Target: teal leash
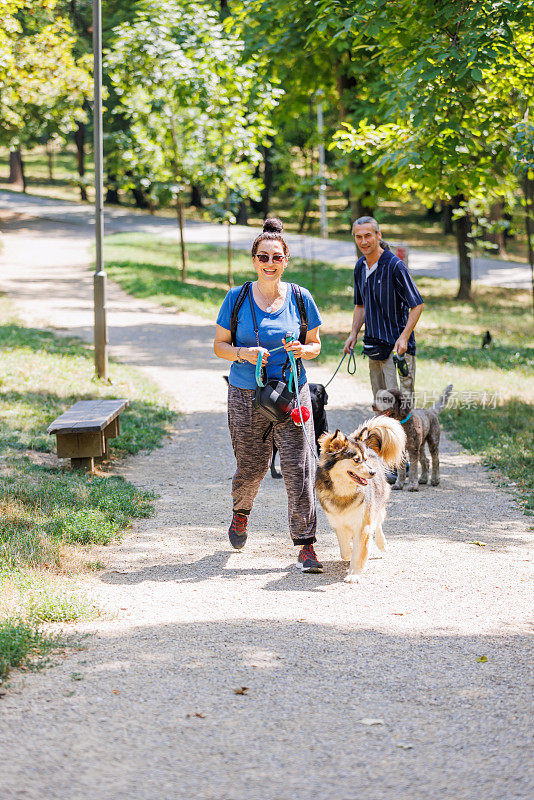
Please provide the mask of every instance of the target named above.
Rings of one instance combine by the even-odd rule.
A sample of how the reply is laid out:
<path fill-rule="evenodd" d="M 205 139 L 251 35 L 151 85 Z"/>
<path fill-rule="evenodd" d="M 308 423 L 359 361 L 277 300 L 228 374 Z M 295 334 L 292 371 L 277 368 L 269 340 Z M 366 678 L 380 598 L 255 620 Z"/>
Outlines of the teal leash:
<path fill-rule="evenodd" d="M 303 417 L 299 393 L 297 364 L 293 352 L 289 351 L 288 354 L 291 370 L 288 386 L 289 391 L 294 391 L 296 396 L 300 419 L 305 438 L 312 454 L 316 461 L 318 461 L 317 456 L 309 440 L 306 429 Z M 256 382 L 259 387 L 265 386 L 261 378 L 262 361 L 263 359 L 262 353 L 259 352 L 255 372 Z M 270 351 L 271 354 L 280 350 L 285 349 L 283 345 Z M 294 337 L 286 336 L 286 341 L 294 341 Z"/>
<path fill-rule="evenodd" d="M 291 369 L 291 373 L 288 383 L 288 389 L 295 392 L 298 406 L 300 419 L 306 440 L 316 461 L 318 460 L 314 449 L 310 443 L 306 430 L 303 418 L 300 400 L 298 382 L 298 373 L 295 356 L 290 350 L 288 353 Z M 344 354 L 332 376 L 325 386 L 325 389 L 332 381 L 341 367 L 347 355 L 349 355 L 349 359 L 347 365 L 347 371 L 349 375 L 354 375 L 357 368 L 354 349 L 351 349 L 348 354 Z M 256 384 L 260 387 L 266 386 L 262 379 L 262 364 L 263 356 L 259 352 L 256 364 L 255 373 Z M 272 354 L 285 348 L 281 346 L 269 351 Z M 286 341 L 293 341 L 295 338 L 287 334 Z"/>
<path fill-rule="evenodd" d="M 346 352 L 343 356 L 330 379 L 324 386 L 325 389 L 333 380 L 343 363 L 347 355 L 349 355 L 349 359 L 347 365 L 347 373 L 352 376 L 356 373 L 357 366 L 354 349 L 351 349 L 348 354 Z M 265 385 L 261 379 L 261 360 L 259 356 L 256 366 L 256 381 L 258 386 L 262 387 Z M 283 349 L 285 349 L 281 346 L 269 351 L 271 354 Z"/>
<path fill-rule="evenodd" d="M 263 356 L 259 352 L 258 357 L 256 364 L 255 373 L 256 382 L 258 386 L 263 388 L 265 385 L 262 380 L 261 376 L 262 368 L 262 360 Z M 285 348 L 283 345 L 282 346 L 275 348 L 273 350 L 267 351 L 272 354 Z M 291 381 L 292 375 L 290 379 Z"/>

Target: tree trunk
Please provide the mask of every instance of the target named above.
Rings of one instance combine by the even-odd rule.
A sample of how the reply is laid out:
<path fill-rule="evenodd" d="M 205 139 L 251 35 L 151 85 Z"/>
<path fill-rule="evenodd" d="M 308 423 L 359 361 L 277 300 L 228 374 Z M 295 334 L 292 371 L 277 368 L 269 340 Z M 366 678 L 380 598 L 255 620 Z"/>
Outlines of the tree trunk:
<path fill-rule="evenodd" d="M 452 203 L 448 202 L 443 204 L 443 235 L 452 235 L 454 232 L 454 228 L 452 216 L 453 207 Z"/>
<path fill-rule="evenodd" d="M 307 218 L 310 209 L 311 203 L 311 198 L 309 195 L 306 200 L 306 201 L 300 221 L 299 226 L 298 233 L 301 234 L 303 233 Z"/>
<path fill-rule="evenodd" d="M 533 310 L 534 314 L 534 180 L 528 177 L 527 171 L 523 183 L 523 188 L 525 200 L 525 223 L 527 239 L 527 248 L 528 256 L 531 272 Z"/>
<path fill-rule="evenodd" d="M 203 208 L 203 204 L 201 190 L 200 186 L 197 184 L 191 184 L 191 196 L 190 201 L 191 205 L 199 209 Z"/>
<path fill-rule="evenodd" d="M 248 225 L 248 212 L 246 200 L 242 200 L 239 205 L 239 207 L 236 216 L 236 220 L 237 224 L 244 225 Z"/>
<path fill-rule="evenodd" d="M 506 256 L 506 248 L 504 230 L 501 230 L 489 235 L 490 241 L 498 246 L 498 252 L 500 256 Z M 491 206 L 489 217 L 490 221 L 497 222 L 503 220 L 504 204 L 504 200 L 500 200 Z"/>
<path fill-rule="evenodd" d="M 81 180 L 79 185 L 81 200 L 85 202 L 88 201 L 87 191 L 83 181 L 85 174 L 85 150 L 86 126 L 84 122 L 79 122 L 76 130 L 74 133 L 74 139 L 77 151 L 77 169 Z"/>
<path fill-rule="evenodd" d="M 231 245 L 231 231 L 230 212 L 230 208 L 229 191 L 227 187 L 226 192 L 226 201 L 227 223 L 227 252 L 228 274 L 228 287 L 233 288 L 232 260 Z"/>
<path fill-rule="evenodd" d="M 120 205 L 121 203 L 118 191 L 118 189 L 113 187 L 108 187 L 107 189 L 105 203 L 107 204 Z"/>
<path fill-rule="evenodd" d="M 440 217 L 440 213 L 436 207 L 436 202 L 434 201 L 431 206 L 426 209 L 425 218 L 432 221 L 437 221 Z"/>
<path fill-rule="evenodd" d="M 176 208 L 180 237 L 181 259 L 182 263 L 181 274 L 182 281 L 186 281 L 187 263 L 187 258 L 183 230 L 184 226 L 183 217 L 183 203 L 181 194 L 178 194 L 176 198 Z"/>
<path fill-rule="evenodd" d="M 176 208 L 180 237 L 180 241 L 182 264 L 182 269 L 181 273 L 182 281 L 185 281 L 187 269 L 187 257 L 183 230 L 184 226 L 183 213 L 183 204 L 181 192 L 176 195 Z M 172 156 L 171 160 L 173 172 L 174 183 L 179 184 L 181 175 L 179 168 L 178 155 L 177 136 L 175 123 L 172 111 L 169 111 L 169 117 L 172 147 Z"/>
<path fill-rule="evenodd" d="M 459 275 L 460 283 L 456 299 L 460 299 L 471 300 L 471 257 L 468 247 L 469 235 L 471 227 L 471 223 L 468 213 L 455 221 L 455 232 L 458 252 L 459 264 Z M 453 207 L 458 209 L 465 200 L 464 196 L 456 196 L 453 200 Z"/>
<path fill-rule="evenodd" d="M 10 166 L 9 183 L 18 187 L 22 192 L 26 192 L 26 181 L 24 171 L 24 165 L 21 150 L 22 149 L 18 148 L 15 150 L 10 151 Z"/>
<path fill-rule="evenodd" d="M 120 200 L 118 188 L 118 184 L 117 177 L 115 174 L 109 172 L 107 173 L 106 190 L 106 196 L 105 203 L 120 205 Z"/>
<path fill-rule="evenodd" d="M 48 168 L 49 179 L 52 183 L 54 179 L 53 171 L 54 163 L 54 156 L 53 149 L 51 145 L 50 140 L 47 140 L 46 145 L 47 162 Z"/>
<path fill-rule="evenodd" d="M 275 141 L 271 140 L 270 146 L 263 146 L 264 166 L 264 174 L 263 176 L 264 186 L 261 193 L 261 211 L 265 220 L 268 217 L 270 209 L 270 200 L 273 182 L 273 167 L 271 157 L 271 148 Z"/>
<path fill-rule="evenodd" d="M 132 195 L 133 195 L 136 207 L 145 210 L 149 208 L 149 204 L 146 197 L 144 190 L 138 186 L 132 187 Z"/>
<path fill-rule="evenodd" d="M 363 216 L 367 216 L 374 217 L 374 208 L 368 203 L 372 198 L 368 195 L 363 195 L 354 202 L 355 219 Z"/>
<path fill-rule="evenodd" d="M 351 100 L 357 95 L 357 82 L 350 70 L 351 52 L 343 56 L 349 63 L 344 63 L 342 57 L 335 63 L 334 68 L 338 93 L 339 122 L 344 123 L 350 110 Z M 364 195 L 355 198 L 350 185 L 346 192 L 347 204 L 351 217 L 350 228 L 352 232 L 352 223 L 361 216 L 373 216 L 375 210 L 369 205 L 370 196 Z M 349 157 L 347 166 L 349 175 L 354 175 L 361 167 L 361 159 L 355 161 Z"/>

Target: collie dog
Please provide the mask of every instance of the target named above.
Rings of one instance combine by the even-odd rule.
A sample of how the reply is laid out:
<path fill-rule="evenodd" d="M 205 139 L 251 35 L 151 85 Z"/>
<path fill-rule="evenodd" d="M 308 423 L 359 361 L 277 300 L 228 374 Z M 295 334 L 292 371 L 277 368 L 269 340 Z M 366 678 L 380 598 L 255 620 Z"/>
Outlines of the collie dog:
<path fill-rule="evenodd" d="M 387 482 L 383 463 L 392 468 L 398 467 L 403 461 L 406 438 L 403 428 L 399 422 L 385 416 L 377 416 L 367 421 L 348 437 L 338 430 L 333 433 L 325 433 L 319 438 L 320 454 L 316 479 L 317 496 L 337 536 L 342 560 L 351 562 L 345 582 L 356 583 L 367 561 L 370 540 L 374 537 L 377 547 L 383 552 L 387 551 L 382 526 L 386 513 L 386 503 L 390 494 L 390 487 Z"/>

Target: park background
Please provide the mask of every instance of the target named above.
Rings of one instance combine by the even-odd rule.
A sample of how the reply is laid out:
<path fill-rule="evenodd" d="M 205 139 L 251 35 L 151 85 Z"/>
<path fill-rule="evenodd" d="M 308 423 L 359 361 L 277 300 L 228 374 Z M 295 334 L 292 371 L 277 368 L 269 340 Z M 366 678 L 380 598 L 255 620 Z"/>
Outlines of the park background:
<path fill-rule="evenodd" d="M 320 235 L 319 188 L 326 184 L 329 236 L 350 241 L 350 221 L 363 214 L 375 214 L 387 239 L 458 255 L 458 279 L 418 278 L 426 306 L 418 329 L 418 389 L 430 397 L 450 382 L 467 400 L 444 413 L 443 421 L 460 443 L 476 454 L 514 494 L 525 513 L 532 513 L 534 400 L 532 345 L 533 296 L 529 287 L 491 286 L 473 281 L 473 259 L 494 256 L 532 265 L 534 151 L 532 38 L 534 11 L 530 2 L 368 2 L 324 1 L 183 2 L 104 2 L 105 178 L 108 205 L 177 219 L 175 237 L 120 233 L 106 238 L 105 263 L 109 277 L 133 296 L 213 319 L 230 283 L 241 283 L 250 273 L 250 260 L 242 251 L 185 242 L 180 233 L 187 221 L 218 221 L 231 231 L 233 223 L 259 225 L 268 213 L 281 216 L 288 232 Z M 149 515 L 153 498 L 111 478 L 69 478 L 34 457 L 53 450 L 45 427 L 76 398 L 114 395 L 121 386 L 133 399 L 115 455 L 132 454 L 160 444 L 174 417 L 156 389 L 120 365 L 113 365 L 114 387 L 92 382 L 91 350 L 83 343 L 23 326 L 7 299 L 2 299 L 2 468 L 0 500 L 4 599 L 3 671 L 47 645 L 40 632 L 42 622 L 74 619 L 98 612 L 50 584 L 53 570 L 98 570 L 102 563 L 76 547 L 108 543 L 137 516 Z M 93 201 L 91 7 L 89 0 L 2 0 L 0 39 L 0 188 L 83 203 Z M 352 315 L 351 267 L 297 257 L 291 261 L 291 278 L 311 289 L 325 317 L 322 364 L 335 367 Z M 325 175 L 319 174 L 319 145 L 325 144 Z M 317 104 L 324 113 L 324 134 L 317 131 Z M 484 332 L 491 332 L 491 344 L 482 348 Z"/>

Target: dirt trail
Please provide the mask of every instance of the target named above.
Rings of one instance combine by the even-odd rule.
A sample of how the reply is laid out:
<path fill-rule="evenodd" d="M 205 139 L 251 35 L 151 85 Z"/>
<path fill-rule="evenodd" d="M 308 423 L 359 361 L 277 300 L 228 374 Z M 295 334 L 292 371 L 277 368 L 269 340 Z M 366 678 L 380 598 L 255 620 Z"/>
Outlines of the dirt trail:
<path fill-rule="evenodd" d="M 244 552 L 232 552 L 227 541 L 233 464 L 225 413 L 224 365 L 211 356 L 212 328 L 203 319 L 167 312 L 130 298 L 112 285 L 109 304 L 112 353 L 144 369 L 173 397 L 184 416 L 174 437 L 163 449 L 128 461 L 120 472 L 139 486 L 158 490 L 157 517 L 138 524 L 122 544 L 110 549 L 109 569 L 86 582 L 92 597 L 116 616 L 74 627 L 88 634 L 82 648 L 43 673 L 14 676 L 13 687 L 0 702 L 0 796 L 34 800 L 222 800 L 425 800 L 440 798 L 499 800 L 530 797 L 532 789 L 525 762 L 529 732 L 529 594 L 528 526 L 510 496 L 495 487 L 476 461 L 444 437 L 441 486 L 393 495 L 385 528 L 390 550 L 384 559 L 370 561 L 362 584 L 346 586 L 334 536 L 320 513 L 318 551 L 326 566 L 323 576 L 304 576 L 293 567 L 295 554 L 288 537 L 285 493 L 280 481 L 265 478 L 251 520 L 251 535 Z M 32 223 L 6 235 L 0 259 L 0 290 L 8 291 L 29 323 L 59 325 L 87 338 L 91 331 L 91 279 L 86 270 L 88 240 L 61 223 Z M 349 431 L 370 413 L 365 367 L 359 365 L 359 381 L 342 375 L 330 386 L 329 424 Z M 325 380 L 326 372 L 311 366 L 311 380 Z"/>

